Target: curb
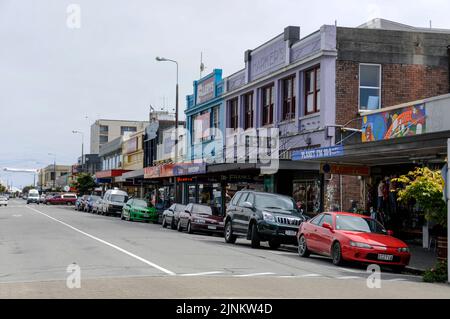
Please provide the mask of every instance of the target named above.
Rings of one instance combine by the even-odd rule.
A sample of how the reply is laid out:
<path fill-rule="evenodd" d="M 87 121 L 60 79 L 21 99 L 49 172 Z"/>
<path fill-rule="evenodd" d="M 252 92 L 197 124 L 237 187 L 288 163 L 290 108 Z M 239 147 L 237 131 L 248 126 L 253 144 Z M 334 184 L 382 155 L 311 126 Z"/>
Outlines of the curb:
<path fill-rule="evenodd" d="M 411 273 L 415 275 L 423 275 L 425 271 L 426 270 L 422 269 L 411 267 L 405 267 L 405 272 Z"/>

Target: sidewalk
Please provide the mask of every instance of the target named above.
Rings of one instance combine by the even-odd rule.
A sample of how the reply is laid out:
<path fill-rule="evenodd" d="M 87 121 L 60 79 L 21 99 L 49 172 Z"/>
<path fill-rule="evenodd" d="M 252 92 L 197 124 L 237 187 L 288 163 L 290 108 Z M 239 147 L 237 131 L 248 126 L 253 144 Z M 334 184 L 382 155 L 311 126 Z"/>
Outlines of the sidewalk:
<path fill-rule="evenodd" d="M 437 253 L 435 252 L 433 247 L 429 250 L 418 245 L 407 243 L 410 249 L 411 255 L 411 259 L 409 264 L 406 269 L 411 271 L 420 273 L 430 268 L 435 266 L 437 262 Z"/>

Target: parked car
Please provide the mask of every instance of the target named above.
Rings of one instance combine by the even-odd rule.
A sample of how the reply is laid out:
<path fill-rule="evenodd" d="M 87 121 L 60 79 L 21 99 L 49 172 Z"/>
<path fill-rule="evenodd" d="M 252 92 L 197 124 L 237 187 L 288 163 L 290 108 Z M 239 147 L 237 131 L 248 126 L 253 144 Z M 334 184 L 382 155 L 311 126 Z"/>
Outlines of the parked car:
<path fill-rule="evenodd" d="M 162 227 L 166 228 L 169 224 L 172 229 L 176 229 L 178 222 L 180 213 L 184 212 L 186 208 L 186 205 L 178 204 L 172 204 L 168 209 L 164 210 L 162 218 Z"/>
<path fill-rule="evenodd" d="M 297 234 L 298 226 L 307 218 L 300 213 L 295 202 L 291 197 L 277 194 L 244 190 L 236 193 L 233 197 L 226 210 L 225 227 L 225 232 L 224 234 L 226 243 L 234 243 L 238 237 L 243 237 L 251 241 L 251 248 L 258 248 L 261 241 L 268 241 L 271 248 L 276 249 L 282 244 L 297 244 Z"/>
<path fill-rule="evenodd" d="M 155 207 L 150 203 L 144 199 L 134 198 L 127 201 L 122 210 L 121 219 L 130 221 L 135 220 L 145 221 L 148 222 L 152 221 L 154 223 L 158 221 L 158 215 Z"/>
<path fill-rule="evenodd" d="M 98 196 L 100 197 L 93 201 L 91 211 L 92 213 L 99 214 L 101 209 L 102 201 L 103 201 L 102 197 Z"/>
<path fill-rule="evenodd" d="M 100 199 L 101 199 L 101 197 L 96 195 L 89 195 L 83 207 L 85 212 L 91 212 L 93 210 L 93 206 L 96 201 Z"/>
<path fill-rule="evenodd" d="M 1 197 L 0 195 L 0 206 L 5 206 L 5 208 L 8 204 L 8 199 L 7 197 L 2 195 Z"/>
<path fill-rule="evenodd" d="M 52 205 L 74 205 L 77 199 L 77 195 L 75 194 L 68 193 L 66 194 L 58 195 L 54 195 L 53 197 L 46 199 L 46 203 Z"/>
<path fill-rule="evenodd" d="M 43 201 L 43 204 L 48 204 L 47 201 L 49 199 L 54 197 L 56 195 L 54 194 L 46 194 Z"/>
<path fill-rule="evenodd" d="M 44 203 L 45 202 L 46 194 L 42 193 L 39 198 L 39 202 L 42 203 Z"/>
<path fill-rule="evenodd" d="M 401 271 L 409 264 L 410 254 L 408 246 L 402 241 L 392 236 L 393 232 L 387 230 L 377 221 L 366 216 L 357 214 L 341 212 L 326 212 L 318 215 L 314 218 L 300 225 L 298 235 L 298 251 L 300 256 L 307 257 L 312 253 L 314 253 L 331 257 L 334 265 L 340 265 L 347 261 L 351 261 L 364 263 L 388 265 L 396 271 Z"/>
<path fill-rule="evenodd" d="M 34 203 L 39 204 L 40 202 L 40 197 L 39 192 L 35 189 L 31 189 L 28 193 L 27 200 L 27 204 Z"/>
<path fill-rule="evenodd" d="M 91 195 L 85 195 L 78 197 L 76 201 L 75 202 L 75 210 L 80 211 L 84 211 L 84 207 L 86 203 L 86 201 L 89 197 Z"/>
<path fill-rule="evenodd" d="M 103 199 L 101 202 L 101 209 L 98 211 L 102 214 L 108 215 L 110 214 L 121 215 L 123 207 L 128 200 L 128 194 L 124 191 L 116 189 L 107 190 L 104 195 Z"/>
<path fill-rule="evenodd" d="M 210 206 L 190 203 L 186 207 L 184 211 L 179 214 L 179 219 L 177 225 L 177 230 L 182 232 L 185 228 L 189 234 L 196 232 L 218 233 L 223 234 L 224 229 L 223 222 L 223 217 L 216 214 Z"/>

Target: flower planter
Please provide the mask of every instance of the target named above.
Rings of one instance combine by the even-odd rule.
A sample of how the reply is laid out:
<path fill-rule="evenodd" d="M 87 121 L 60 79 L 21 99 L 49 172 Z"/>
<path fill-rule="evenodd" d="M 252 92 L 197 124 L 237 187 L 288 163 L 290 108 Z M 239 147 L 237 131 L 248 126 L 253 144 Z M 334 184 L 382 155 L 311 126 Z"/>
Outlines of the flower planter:
<path fill-rule="evenodd" d="M 437 257 L 439 261 L 445 261 L 447 260 L 448 248 L 448 241 L 447 237 L 444 237 L 441 236 L 437 237 Z"/>

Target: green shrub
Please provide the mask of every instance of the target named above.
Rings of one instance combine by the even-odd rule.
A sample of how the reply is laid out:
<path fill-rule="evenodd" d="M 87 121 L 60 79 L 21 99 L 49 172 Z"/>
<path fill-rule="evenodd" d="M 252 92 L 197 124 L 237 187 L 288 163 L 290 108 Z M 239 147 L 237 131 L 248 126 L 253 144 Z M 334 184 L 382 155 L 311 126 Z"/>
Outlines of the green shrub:
<path fill-rule="evenodd" d="M 423 276 L 423 281 L 428 282 L 447 282 L 448 280 L 448 270 L 447 261 L 441 261 L 434 267 L 430 269 L 426 270 Z"/>

